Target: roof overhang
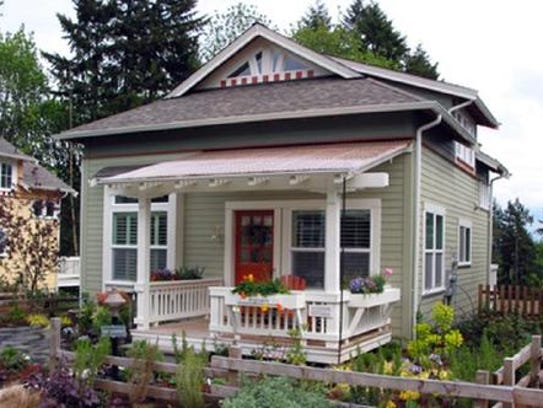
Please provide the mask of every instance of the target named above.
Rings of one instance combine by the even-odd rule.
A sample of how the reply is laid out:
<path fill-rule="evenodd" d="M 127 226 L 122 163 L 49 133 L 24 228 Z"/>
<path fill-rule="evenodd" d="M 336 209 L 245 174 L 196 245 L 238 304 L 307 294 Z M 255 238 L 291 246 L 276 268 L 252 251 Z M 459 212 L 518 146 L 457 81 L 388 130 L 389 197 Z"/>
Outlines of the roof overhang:
<path fill-rule="evenodd" d="M 200 119 L 143 126 L 135 126 L 102 130 L 89 130 L 69 133 L 65 135 L 61 133 L 53 136 L 59 140 L 79 140 L 88 138 L 137 133 L 162 131 L 213 126 L 230 125 L 283 120 L 319 118 L 323 117 L 378 113 L 390 113 L 427 110 L 443 116 L 445 122 L 459 133 L 466 142 L 475 143 L 473 137 L 458 123 L 455 118 L 436 101 L 418 101 L 404 103 L 367 105 L 285 112 L 279 112 L 259 114 Z"/>
<path fill-rule="evenodd" d="M 476 151 L 476 160 L 482 163 L 486 166 L 492 171 L 502 176 L 503 177 L 508 178 L 512 175 L 507 168 L 500 162 L 496 159 L 481 151 Z"/>
<path fill-rule="evenodd" d="M 345 180 L 350 191 L 359 189 L 384 187 L 388 185 L 388 173 L 368 173 L 367 171 L 411 149 L 411 142 L 407 140 L 351 143 L 247 149 L 201 152 L 179 160 L 162 162 L 106 177 L 95 177 L 91 183 L 105 185 L 126 195 L 141 197 L 153 197 L 176 191 L 249 191 L 258 189 L 273 190 L 284 190 L 293 189 L 323 192 L 335 189 Z"/>

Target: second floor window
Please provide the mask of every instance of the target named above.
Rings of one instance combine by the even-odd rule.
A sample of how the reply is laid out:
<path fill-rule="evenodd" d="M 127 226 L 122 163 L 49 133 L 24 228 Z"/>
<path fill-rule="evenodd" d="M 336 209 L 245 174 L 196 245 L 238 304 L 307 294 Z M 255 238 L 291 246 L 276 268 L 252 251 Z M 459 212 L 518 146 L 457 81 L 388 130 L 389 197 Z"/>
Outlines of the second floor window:
<path fill-rule="evenodd" d="M 12 188 L 13 176 L 13 169 L 11 164 L 7 163 L 1 163 L 0 168 L 0 189 L 10 189 Z"/>

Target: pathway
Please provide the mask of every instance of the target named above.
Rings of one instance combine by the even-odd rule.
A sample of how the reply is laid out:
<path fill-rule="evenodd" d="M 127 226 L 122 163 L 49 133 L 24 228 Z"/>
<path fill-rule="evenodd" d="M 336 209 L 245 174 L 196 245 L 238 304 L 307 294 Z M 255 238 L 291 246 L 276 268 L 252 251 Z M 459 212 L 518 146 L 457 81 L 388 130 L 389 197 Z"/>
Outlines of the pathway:
<path fill-rule="evenodd" d="M 45 363 L 48 359 L 49 351 L 49 330 L 40 328 L 28 327 L 12 327 L 8 328 L 0 328 L 0 350 L 8 346 L 12 346 L 25 353 L 29 354 L 35 362 Z"/>

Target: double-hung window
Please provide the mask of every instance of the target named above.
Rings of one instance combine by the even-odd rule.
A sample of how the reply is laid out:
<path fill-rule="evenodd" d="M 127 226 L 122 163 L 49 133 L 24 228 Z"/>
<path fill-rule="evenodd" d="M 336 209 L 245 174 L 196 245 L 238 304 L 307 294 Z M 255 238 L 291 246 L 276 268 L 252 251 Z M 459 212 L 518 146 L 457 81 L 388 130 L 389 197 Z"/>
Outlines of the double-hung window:
<path fill-rule="evenodd" d="M 472 234 L 472 226 L 471 222 L 464 220 L 460 220 L 459 225 L 459 230 L 458 253 L 458 266 L 469 266 L 471 263 L 472 254 L 471 250 Z"/>
<path fill-rule="evenodd" d="M 290 256 L 291 260 L 290 267 L 291 273 L 305 279 L 308 288 L 315 288 L 320 289 L 324 288 L 325 262 L 325 211 L 320 209 L 313 209 L 309 210 L 292 210 L 291 215 L 291 239 Z M 363 208 L 363 204 L 358 205 L 353 208 L 346 210 L 341 223 L 341 246 L 344 251 L 344 258 L 343 262 L 344 268 L 342 286 L 348 285 L 350 280 L 358 276 L 369 276 L 373 270 L 377 271 L 377 256 L 374 252 L 377 248 L 376 239 L 376 231 L 372 226 L 376 222 L 371 219 L 377 217 L 379 207 L 376 203 L 366 204 L 369 208 Z"/>
<path fill-rule="evenodd" d="M 13 180 L 13 168 L 12 164 L 8 163 L 1 163 L 0 166 L 0 189 L 8 190 L 12 188 Z"/>
<path fill-rule="evenodd" d="M 436 208 L 427 208 L 425 214 L 425 225 L 424 264 L 424 288 L 426 292 L 442 289 L 444 286 L 444 253 L 445 223 L 444 211 Z"/>
<path fill-rule="evenodd" d="M 353 278 L 361 276 L 366 277 L 370 275 L 371 261 L 371 213 L 369 209 L 346 210 L 344 217 L 342 218 L 341 231 L 341 245 L 344 251 L 344 255 L 343 263 L 344 267 L 343 280 L 343 285 L 347 285 Z"/>
<path fill-rule="evenodd" d="M 137 199 L 120 196 L 115 196 L 112 207 L 112 280 L 135 281 L 137 277 L 137 255 L 138 233 L 138 208 Z M 167 267 L 167 216 L 168 196 L 152 199 L 151 207 L 150 232 L 151 245 L 150 250 L 150 265 L 151 271 Z"/>
<path fill-rule="evenodd" d="M 322 210 L 297 210 L 292 212 L 292 245 L 291 250 L 292 270 L 292 274 L 305 279 L 307 287 L 312 288 L 324 288 L 325 242 L 325 212 Z"/>

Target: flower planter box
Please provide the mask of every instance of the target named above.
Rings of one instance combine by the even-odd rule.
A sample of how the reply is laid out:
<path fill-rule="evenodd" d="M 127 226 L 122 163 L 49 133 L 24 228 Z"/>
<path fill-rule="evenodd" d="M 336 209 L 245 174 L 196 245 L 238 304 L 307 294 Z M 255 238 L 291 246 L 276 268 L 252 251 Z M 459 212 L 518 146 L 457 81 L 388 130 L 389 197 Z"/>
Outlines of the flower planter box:
<path fill-rule="evenodd" d="M 283 294 L 278 294 L 267 296 L 251 296 L 243 298 L 239 294 L 227 293 L 225 296 L 225 305 L 230 306 L 252 306 L 259 307 L 265 304 L 270 308 L 275 308 L 278 303 L 284 308 L 289 309 L 300 309 L 305 307 L 305 294 L 302 292 L 295 292 L 297 293 Z"/>
<path fill-rule="evenodd" d="M 355 294 L 349 293 L 349 300 L 348 307 L 357 308 L 366 308 L 392 303 L 400 300 L 400 289 L 396 288 L 386 287 L 383 293 L 363 294 Z"/>

